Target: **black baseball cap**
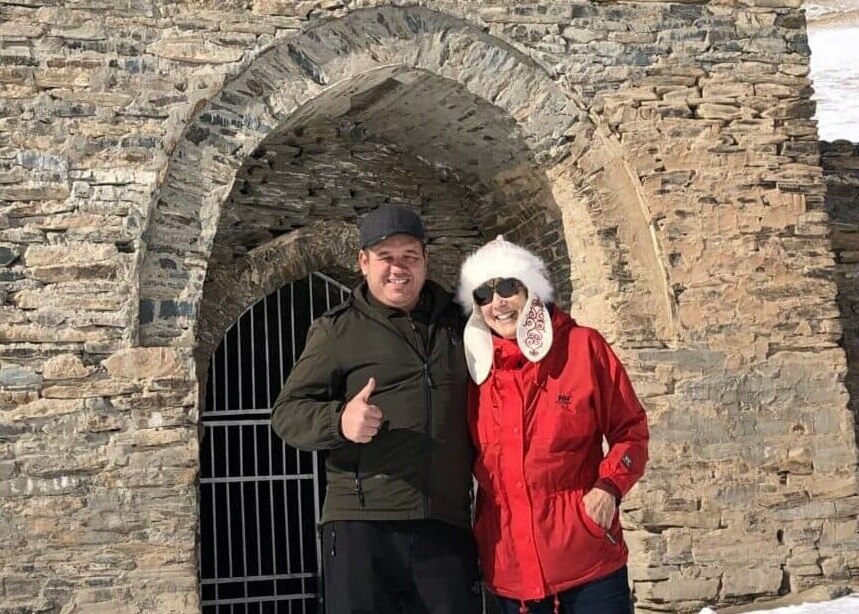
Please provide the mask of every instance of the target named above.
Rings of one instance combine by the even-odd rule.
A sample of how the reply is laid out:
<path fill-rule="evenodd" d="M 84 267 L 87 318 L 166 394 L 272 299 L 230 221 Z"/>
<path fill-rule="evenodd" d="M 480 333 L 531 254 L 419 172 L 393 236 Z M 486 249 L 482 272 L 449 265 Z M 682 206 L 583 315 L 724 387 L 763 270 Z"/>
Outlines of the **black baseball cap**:
<path fill-rule="evenodd" d="M 395 234 L 406 234 L 414 237 L 425 243 L 425 231 L 420 217 L 412 211 L 403 207 L 391 205 L 381 205 L 370 213 L 361 221 L 359 229 L 361 249 L 365 249 L 374 245 Z"/>

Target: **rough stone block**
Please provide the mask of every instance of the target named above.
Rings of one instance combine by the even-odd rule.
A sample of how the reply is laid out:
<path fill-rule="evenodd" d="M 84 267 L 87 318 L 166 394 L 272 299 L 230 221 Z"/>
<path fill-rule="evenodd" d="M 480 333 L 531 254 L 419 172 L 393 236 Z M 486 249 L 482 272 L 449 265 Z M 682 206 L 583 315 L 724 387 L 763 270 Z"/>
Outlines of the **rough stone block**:
<path fill-rule="evenodd" d="M 643 598 L 659 603 L 671 603 L 679 601 L 691 601 L 712 602 L 718 594 L 719 584 L 719 579 L 685 577 L 679 573 L 671 573 L 667 581 L 651 583 L 641 585 Z"/>
<path fill-rule="evenodd" d="M 4 186 L 0 186 L 0 201 L 62 201 L 69 197 L 70 191 L 68 186 L 63 184 L 42 182 L 43 183 L 27 183 L 18 185 Z"/>
<path fill-rule="evenodd" d="M 244 53 L 242 49 L 222 46 L 199 37 L 184 37 L 180 38 L 165 38 L 148 46 L 147 51 L 159 57 L 180 62 L 195 64 L 221 64 L 235 62 L 242 58 Z"/>
<path fill-rule="evenodd" d="M 175 350 L 167 348 L 132 348 L 117 353 L 103 361 L 103 365 L 111 376 L 119 378 L 140 380 L 145 379 L 176 378 L 183 378 L 189 376 L 184 370 L 184 365 L 179 354 Z"/>
<path fill-rule="evenodd" d="M 778 567 L 755 567 L 726 568 L 722 580 L 722 593 L 726 598 L 768 596 L 773 597 L 777 596 L 783 581 L 783 571 Z"/>
<path fill-rule="evenodd" d="M 54 380 L 71 379 L 85 377 L 93 370 L 85 366 L 77 355 L 69 354 L 65 354 L 49 359 L 44 365 L 42 374 L 44 379 L 49 380 Z"/>
<path fill-rule="evenodd" d="M 40 376 L 37 374 L 33 368 L 6 363 L 0 366 L 0 387 L 9 388 L 30 388 L 38 386 L 41 380 Z"/>

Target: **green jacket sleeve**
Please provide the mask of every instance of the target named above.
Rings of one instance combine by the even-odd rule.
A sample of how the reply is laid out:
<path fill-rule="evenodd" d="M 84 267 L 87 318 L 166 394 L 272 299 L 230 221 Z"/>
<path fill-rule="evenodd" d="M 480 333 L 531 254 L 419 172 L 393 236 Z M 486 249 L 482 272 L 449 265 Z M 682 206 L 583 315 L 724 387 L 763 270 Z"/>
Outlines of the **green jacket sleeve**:
<path fill-rule="evenodd" d="M 335 345 L 330 320 L 323 317 L 314 321 L 310 328 L 305 349 L 291 371 L 274 405 L 271 424 L 275 432 L 291 446 L 303 450 L 332 449 L 347 443 L 340 429 L 341 410 L 345 404 L 343 375 L 337 361 Z"/>

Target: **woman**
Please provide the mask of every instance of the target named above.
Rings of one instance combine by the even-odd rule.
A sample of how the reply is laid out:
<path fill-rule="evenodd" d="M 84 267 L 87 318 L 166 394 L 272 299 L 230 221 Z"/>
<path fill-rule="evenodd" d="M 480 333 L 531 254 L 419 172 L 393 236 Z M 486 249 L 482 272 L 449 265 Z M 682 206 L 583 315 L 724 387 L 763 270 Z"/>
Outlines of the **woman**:
<path fill-rule="evenodd" d="M 479 486 L 474 529 L 486 583 L 499 597 L 504 614 L 627 614 L 631 611 L 626 565 L 628 553 L 619 523 L 618 504 L 643 473 L 647 457 L 648 430 L 645 415 L 622 365 L 598 331 L 580 326 L 551 302 L 553 292 L 544 264 L 536 255 L 499 237 L 470 256 L 462 266 L 458 298 L 470 314 L 464 335 L 465 353 L 473 385 L 470 394 L 470 429 L 478 451 L 474 472 Z M 608 451 L 603 453 L 603 436 L 608 441 Z"/>

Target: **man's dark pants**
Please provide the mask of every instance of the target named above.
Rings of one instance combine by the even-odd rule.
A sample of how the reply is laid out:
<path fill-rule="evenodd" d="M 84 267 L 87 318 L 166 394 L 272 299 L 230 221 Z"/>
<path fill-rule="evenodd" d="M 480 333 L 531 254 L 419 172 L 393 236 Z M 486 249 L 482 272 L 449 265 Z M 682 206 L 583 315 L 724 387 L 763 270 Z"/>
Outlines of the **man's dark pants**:
<path fill-rule="evenodd" d="M 471 531 L 434 520 L 402 521 L 334 521 L 323 524 L 323 576 L 326 614 L 479 614 L 481 601 L 477 574 L 476 551 Z"/>

